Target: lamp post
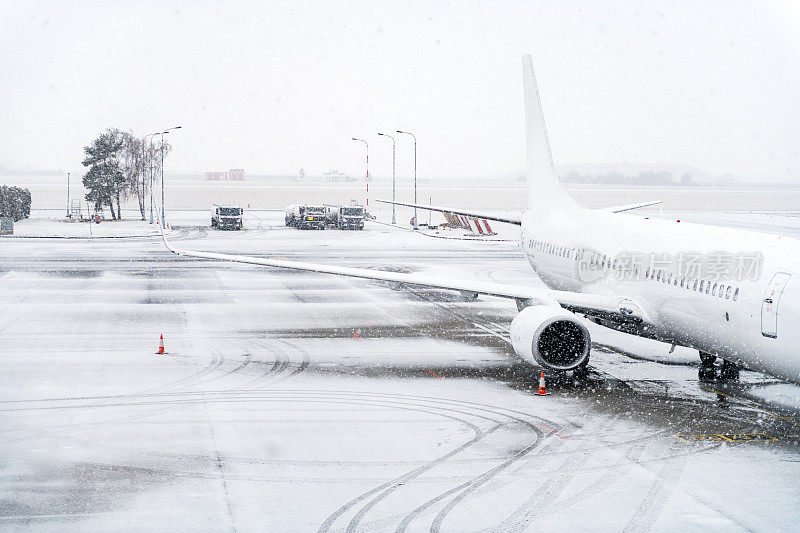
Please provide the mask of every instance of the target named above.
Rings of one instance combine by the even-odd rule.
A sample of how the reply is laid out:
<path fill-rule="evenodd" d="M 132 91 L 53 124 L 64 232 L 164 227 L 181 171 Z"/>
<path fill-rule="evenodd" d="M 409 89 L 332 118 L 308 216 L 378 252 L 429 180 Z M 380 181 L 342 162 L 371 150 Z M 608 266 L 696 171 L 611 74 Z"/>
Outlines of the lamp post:
<path fill-rule="evenodd" d="M 394 138 L 390 135 L 378 132 L 378 135 L 387 137 L 391 139 L 393 144 L 393 170 L 392 193 L 392 201 L 395 202 L 396 200 L 396 156 L 396 143 Z M 392 207 L 392 224 L 396 224 L 396 206 L 393 202 Z"/>
<path fill-rule="evenodd" d="M 416 206 L 417 202 L 417 178 L 416 174 L 417 166 L 417 141 L 415 136 L 413 133 L 399 130 L 397 130 L 397 133 L 409 135 L 413 138 L 414 144 L 414 205 L 415 203 L 414 212 L 414 229 L 418 230 L 417 210 Z"/>
<path fill-rule="evenodd" d="M 71 218 L 70 205 L 70 172 L 68 172 L 67 187 L 67 203 L 66 214 L 67 218 Z"/>
<path fill-rule="evenodd" d="M 366 150 L 366 169 L 365 173 L 366 191 L 366 208 L 370 207 L 369 206 L 369 152 L 368 143 L 366 140 L 353 137 L 352 140 L 355 141 L 363 142 L 365 146 Z"/>
<path fill-rule="evenodd" d="M 163 135 L 168 133 L 170 131 L 177 129 L 181 129 L 181 126 L 177 126 L 175 127 L 169 128 L 161 132 L 158 132 L 152 135 L 161 135 L 161 223 L 163 228 L 165 224 L 165 217 L 164 184 L 164 156 Z"/>

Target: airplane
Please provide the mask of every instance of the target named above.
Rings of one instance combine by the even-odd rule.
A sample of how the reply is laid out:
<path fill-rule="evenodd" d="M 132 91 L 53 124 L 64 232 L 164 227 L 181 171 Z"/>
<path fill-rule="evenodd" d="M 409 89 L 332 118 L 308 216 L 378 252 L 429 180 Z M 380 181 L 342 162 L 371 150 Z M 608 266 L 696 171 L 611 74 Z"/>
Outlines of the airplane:
<path fill-rule="evenodd" d="M 519 311 L 510 325 L 512 346 L 517 355 L 531 364 L 551 370 L 585 372 L 589 360 L 592 337 L 578 315 L 605 327 L 699 350 L 701 377 L 714 375 L 717 358 L 722 359 L 720 377 L 736 378 L 740 366 L 800 384 L 800 358 L 796 352 L 800 341 L 800 241 L 786 237 L 661 219 L 646 218 L 619 214 L 651 203 L 592 210 L 581 207 L 561 187 L 554 168 L 531 56 L 523 56 L 523 80 L 527 143 L 528 207 L 519 218 L 479 213 L 475 211 L 393 202 L 401 205 L 478 217 L 521 226 L 521 249 L 546 288 L 440 277 L 417 273 L 397 273 L 238 255 L 174 249 L 163 236 L 167 249 L 178 255 L 300 270 L 458 291 L 467 296 L 487 295 L 515 300 Z"/>

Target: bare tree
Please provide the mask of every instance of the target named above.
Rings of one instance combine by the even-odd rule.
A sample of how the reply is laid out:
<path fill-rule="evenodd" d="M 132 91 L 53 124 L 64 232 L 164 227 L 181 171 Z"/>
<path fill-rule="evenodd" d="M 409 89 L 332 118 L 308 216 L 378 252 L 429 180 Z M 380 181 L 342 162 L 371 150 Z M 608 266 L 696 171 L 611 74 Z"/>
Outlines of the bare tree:
<path fill-rule="evenodd" d="M 130 132 L 122 133 L 123 144 L 120 153 L 120 160 L 121 166 L 124 176 L 124 196 L 133 195 L 137 197 L 139 210 L 143 221 L 144 219 L 144 204 L 145 194 L 141 177 L 144 175 L 145 160 L 144 145 L 144 139 L 140 139 L 136 137 Z"/>

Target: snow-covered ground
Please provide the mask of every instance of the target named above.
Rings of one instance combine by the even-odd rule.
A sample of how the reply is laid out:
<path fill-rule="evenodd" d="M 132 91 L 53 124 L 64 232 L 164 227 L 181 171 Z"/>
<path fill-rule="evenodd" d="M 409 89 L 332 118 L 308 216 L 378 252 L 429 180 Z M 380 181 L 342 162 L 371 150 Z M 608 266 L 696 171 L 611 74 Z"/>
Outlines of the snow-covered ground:
<path fill-rule="evenodd" d="M 593 327 L 592 373 L 587 381 L 548 379 L 548 397 L 535 396 L 539 371 L 517 360 L 507 341 L 508 326 L 516 311 L 513 302 L 492 298 L 467 301 L 452 293 L 404 289 L 379 283 L 178 257 L 168 254 L 150 225 L 134 221 L 93 226 L 123 232 L 118 239 L 0 239 L 0 530 L 90 531 L 179 530 L 361 531 L 684 530 L 769 531 L 794 529 L 800 516 L 800 388 L 745 371 L 737 384 L 698 381 L 697 353 Z M 281 212 L 251 211 L 242 232 L 210 231 L 205 210 L 168 213 L 170 236 L 182 248 L 263 255 L 376 268 L 392 268 L 515 283 L 539 283 L 512 242 L 438 239 L 383 224 L 368 224 L 366 231 L 300 231 L 284 227 Z M 17 229 L 44 236 L 88 226 L 34 218 L 17 224 Z M 164 335 L 168 355 L 155 355 L 160 333 Z M 745 214 L 721 220 L 717 223 L 748 224 Z"/>

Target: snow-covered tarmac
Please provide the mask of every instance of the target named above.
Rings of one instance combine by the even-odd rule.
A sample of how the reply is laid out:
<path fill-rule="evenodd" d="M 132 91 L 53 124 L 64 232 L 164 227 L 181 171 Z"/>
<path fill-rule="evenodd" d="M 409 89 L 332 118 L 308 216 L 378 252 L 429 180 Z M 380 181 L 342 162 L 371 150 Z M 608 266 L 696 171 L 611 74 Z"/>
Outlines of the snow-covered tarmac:
<path fill-rule="evenodd" d="M 191 259 L 168 254 L 159 239 L 147 236 L 117 239 L 0 239 L 0 530 L 136 531 L 141 530 L 334 531 L 710 530 L 751 531 L 795 530 L 800 516 L 800 388 L 745 371 L 737 384 L 698 381 L 698 354 L 594 327 L 591 373 L 587 381 L 548 380 L 548 397 L 535 396 L 539 371 L 518 360 L 507 342 L 508 326 L 517 310 L 513 302 L 493 298 L 465 301 L 459 295 L 321 275 Z M 280 213 L 260 213 L 243 232 L 211 232 L 204 216 L 174 214 L 172 238 L 186 249 L 248 254 L 385 269 L 434 272 L 497 281 L 540 283 L 512 243 L 437 239 L 371 223 L 364 232 L 308 232 L 284 228 Z M 154 355 L 163 332 L 168 355 Z M 798 235 L 798 224 L 786 218 L 787 235 Z M 736 215 L 735 224 L 748 224 L 747 215 Z"/>

